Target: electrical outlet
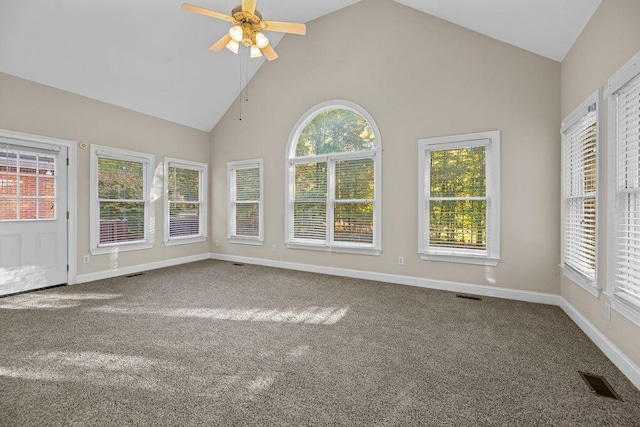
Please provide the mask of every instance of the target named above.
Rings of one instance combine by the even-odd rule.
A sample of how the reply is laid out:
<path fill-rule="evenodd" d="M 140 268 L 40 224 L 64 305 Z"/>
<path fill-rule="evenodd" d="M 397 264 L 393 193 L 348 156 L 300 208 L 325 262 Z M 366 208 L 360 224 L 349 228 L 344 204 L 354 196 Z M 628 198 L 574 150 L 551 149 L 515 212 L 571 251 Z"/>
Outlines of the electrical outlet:
<path fill-rule="evenodd" d="M 397 261 L 399 265 L 404 265 L 404 257 L 402 256 L 398 256 L 398 257 Z"/>
<path fill-rule="evenodd" d="M 271 249 L 273 253 L 274 252 L 277 252 L 277 245 L 275 244 L 273 244 Z"/>
<path fill-rule="evenodd" d="M 607 320 L 611 320 L 611 304 L 608 300 L 605 304 L 604 308 L 605 310 L 605 317 Z"/>
<path fill-rule="evenodd" d="M 90 256 L 88 255 L 84 255 L 82 259 L 83 264 L 88 264 L 90 261 Z"/>
<path fill-rule="evenodd" d="M 220 246 L 220 244 L 219 240 L 215 240 L 215 246 L 218 247 Z"/>

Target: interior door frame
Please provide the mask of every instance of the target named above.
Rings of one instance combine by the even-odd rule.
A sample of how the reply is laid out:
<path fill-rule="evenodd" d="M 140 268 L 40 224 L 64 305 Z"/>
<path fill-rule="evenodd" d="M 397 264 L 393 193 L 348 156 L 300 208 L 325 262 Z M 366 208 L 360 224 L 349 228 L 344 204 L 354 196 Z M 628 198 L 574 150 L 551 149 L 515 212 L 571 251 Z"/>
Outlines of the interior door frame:
<path fill-rule="evenodd" d="M 0 129 L 0 138 L 5 138 L 14 140 L 16 144 L 33 142 L 41 144 L 56 146 L 61 146 L 67 148 L 68 164 L 66 168 L 67 178 L 67 202 L 66 211 L 68 212 L 67 229 L 67 262 L 68 266 L 67 277 L 67 285 L 71 285 L 76 283 L 77 269 L 77 142 L 44 136 L 8 130 L 4 129 Z"/>

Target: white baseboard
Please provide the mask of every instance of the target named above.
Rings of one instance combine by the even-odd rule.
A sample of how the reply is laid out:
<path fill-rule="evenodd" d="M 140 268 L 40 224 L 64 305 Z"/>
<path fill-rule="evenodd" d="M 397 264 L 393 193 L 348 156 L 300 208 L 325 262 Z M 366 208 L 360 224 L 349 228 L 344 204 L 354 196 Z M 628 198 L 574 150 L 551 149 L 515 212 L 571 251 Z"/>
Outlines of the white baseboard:
<path fill-rule="evenodd" d="M 632 361 L 612 342 L 583 315 L 565 299 L 562 297 L 558 297 L 559 301 L 559 305 L 565 312 L 596 345 L 636 387 L 640 390 L 640 368 Z"/>
<path fill-rule="evenodd" d="M 143 272 L 157 269 L 167 267 L 203 260 L 210 259 L 211 257 L 209 253 L 204 253 L 197 255 L 184 257 L 143 264 L 132 266 L 97 272 L 78 275 L 76 276 L 74 284 L 78 284 L 115 277 Z"/>
<path fill-rule="evenodd" d="M 309 272 L 383 282 L 442 290 L 460 293 L 507 299 L 552 305 L 558 305 L 558 295 L 537 292 L 517 290 L 495 287 L 455 282 L 439 281 L 416 277 L 364 271 L 307 264 L 303 264 L 257 258 L 211 253 L 211 259 L 252 264 Z"/>

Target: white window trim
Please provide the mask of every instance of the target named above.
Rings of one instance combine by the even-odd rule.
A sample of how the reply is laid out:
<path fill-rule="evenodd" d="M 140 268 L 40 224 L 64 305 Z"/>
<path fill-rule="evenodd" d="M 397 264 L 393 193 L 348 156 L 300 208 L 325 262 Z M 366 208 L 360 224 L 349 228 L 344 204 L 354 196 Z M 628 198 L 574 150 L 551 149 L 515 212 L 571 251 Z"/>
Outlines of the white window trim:
<path fill-rule="evenodd" d="M 259 246 L 264 244 L 264 224 L 263 220 L 264 214 L 264 201 L 263 158 L 229 162 L 227 162 L 227 238 L 230 243 L 239 244 L 254 245 Z M 259 206 L 259 235 L 254 237 L 250 236 L 238 236 L 234 234 L 235 229 L 234 222 L 235 217 L 232 196 L 232 190 L 231 186 L 235 183 L 232 175 L 236 170 L 243 169 L 254 169 L 259 168 L 260 193 Z"/>
<path fill-rule="evenodd" d="M 301 249 L 331 252 L 379 256 L 382 250 L 382 138 L 378 127 L 372 116 L 363 108 L 357 104 L 349 101 L 335 99 L 320 103 L 306 111 L 295 124 L 289 137 L 285 157 L 285 245 L 291 249 Z M 328 170 L 331 163 L 342 159 L 374 158 L 374 163 L 373 244 L 360 244 L 345 242 L 333 242 L 333 208 L 332 203 L 335 190 L 334 180 L 330 179 L 327 184 L 327 242 L 319 243 L 315 241 L 307 243 L 290 235 L 290 201 L 292 188 L 292 176 L 293 164 L 326 161 Z M 364 117 L 371 127 L 376 139 L 376 148 L 372 150 L 365 150 L 356 152 L 336 153 L 325 155 L 296 157 L 295 152 L 300 134 L 305 128 L 318 114 L 334 109 L 348 109 Z"/>
<path fill-rule="evenodd" d="M 152 248 L 154 244 L 154 231 L 150 228 L 155 221 L 155 208 L 153 204 L 155 156 L 150 154 L 104 146 L 96 145 L 92 144 L 90 148 L 90 250 L 91 254 L 96 255 L 129 251 L 148 249 Z M 98 155 L 103 155 L 117 159 L 128 160 L 147 163 L 146 173 L 147 191 L 145 198 L 144 239 L 139 241 L 115 243 L 113 244 L 99 245 L 99 234 L 97 221 L 98 209 L 98 172 L 97 163 Z"/>
<path fill-rule="evenodd" d="M 561 268 L 563 275 L 570 280 L 581 287 L 596 298 L 600 297 L 602 290 L 602 280 L 599 267 L 600 261 L 600 239 L 599 237 L 601 212 L 602 208 L 600 203 L 601 197 L 600 198 L 602 183 L 602 166 L 601 162 L 602 154 L 602 90 L 598 89 L 593 93 L 579 106 L 562 121 L 561 126 L 561 158 L 562 165 L 561 210 Z M 565 264 L 564 255 L 565 248 L 564 209 L 565 202 L 564 197 L 565 176 L 564 171 L 565 147 L 564 135 L 567 130 L 589 113 L 588 108 L 595 103 L 596 106 L 596 250 L 595 248 L 596 258 L 595 279 L 593 283 L 586 277 Z"/>
<path fill-rule="evenodd" d="M 165 157 L 163 174 L 164 176 L 164 196 L 163 211 L 164 219 L 163 223 L 164 233 L 164 240 L 163 242 L 165 246 L 171 246 L 204 242 L 207 240 L 207 197 L 208 165 L 205 163 L 191 161 L 170 157 Z M 169 217 L 170 213 L 169 204 L 169 185 L 168 181 L 169 175 L 169 167 L 176 167 L 186 169 L 195 170 L 199 172 L 199 185 L 200 211 L 199 226 L 200 234 L 191 236 L 180 236 L 170 237 Z"/>
<path fill-rule="evenodd" d="M 606 289 L 605 293 L 608 297 L 614 309 L 640 327 L 640 308 L 634 306 L 615 294 L 615 253 L 614 249 L 616 245 L 615 229 L 616 201 L 616 171 L 617 167 L 616 160 L 617 143 L 616 138 L 616 111 L 614 99 L 615 93 L 633 78 L 640 73 L 640 52 L 637 52 L 628 62 L 609 78 L 607 87 L 603 93 L 607 100 L 608 109 L 607 138 L 608 150 L 607 189 L 608 193 L 607 202 L 607 272 Z"/>
<path fill-rule="evenodd" d="M 418 255 L 423 260 L 461 263 L 490 266 L 496 266 L 500 259 L 500 130 L 459 135 L 422 139 L 418 141 L 419 182 L 418 207 Z M 489 184 L 486 189 L 488 213 L 487 220 L 487 251 L 461 250 L 456 250 L 457 254 L 450 254 L 448 249 L 429 248 L 428 226 L 426 222 L 429 218 L 427 173 L 429 169 L 426 159 L 426 152 L 435 150 L 467 148 L 480 146 L 486 146 L 486 163 L 487 177 Z"/>

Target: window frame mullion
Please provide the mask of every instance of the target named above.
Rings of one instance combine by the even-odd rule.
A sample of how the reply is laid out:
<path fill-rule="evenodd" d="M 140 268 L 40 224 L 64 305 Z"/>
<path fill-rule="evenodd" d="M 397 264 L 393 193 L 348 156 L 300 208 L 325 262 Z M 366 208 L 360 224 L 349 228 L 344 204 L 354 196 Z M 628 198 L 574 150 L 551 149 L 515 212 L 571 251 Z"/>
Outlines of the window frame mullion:
<path fill-rule="evenodd" d="M 335 245 L 335 240 L 334 236 L 335 228 L 334 218 L 335 212 L 335 167 L 336 159 L 330 156 L 327 161 L 327 196 L 326 219 L 327 222 L 326 227 L 327 233 L 326 240 L 326 244 L 331 247 Z"/>

